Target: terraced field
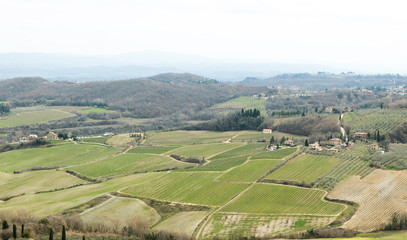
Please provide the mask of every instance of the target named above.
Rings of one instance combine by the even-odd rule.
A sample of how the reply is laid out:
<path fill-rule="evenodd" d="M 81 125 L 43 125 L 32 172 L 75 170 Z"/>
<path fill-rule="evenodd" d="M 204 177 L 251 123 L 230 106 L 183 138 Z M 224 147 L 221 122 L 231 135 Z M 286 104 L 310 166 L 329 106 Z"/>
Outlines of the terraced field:
<path fill-rule="evenodd" d="M 333 157 L 315 155 L 307 154 L 302 154 L 289 161 L 283 166 L 278 169 L 265 177 L 265 179 L 276 180 L 284 180 L 302 183 L 303 182 L 309 184 L 313 183 L 317 178 L 323 176 L 329 171 L 333 169 L 337 164 L 340 164 L 341 160 Z"/>
<path fill-rule="evenodd" d="M 173 172 L 164 175 L 155 181 L 147 184 L 142 184 L 135 187 L 129 187 L 122 192 L 135 196 L 145 197 L 168 201 L 172 201 L 186 203 L 190 203 L 213 206 L 219 206 L 225 203 L 234 196 L 248 187 L 248 184 L 235 184 L 216 182 L 215 179 L 221 174 L 217 173 L 205 173 L 195 172 L 191 173 L 177 172 Z"/>
<path fill-rule="evenodd" d="M 274 167 L 281 162 L 278 160 L 253 160 L 235 168 L 221 176 L 218 180 L 220 181 L 229 182 L 253 182 L 265 174 Z"/>
<path fill-rule="evenodd" d="M 295 215 L 299 214 L 322 215 L 328 215 L 333 216 L 338 214 L 346 208 L 345 206 L 341 204 L 328 202 L 323 200 L 322 199 L 326 192 L 320 190 L 270 184 L 256 184 L 241 196 L 231 203 L 221 209 L 221 212 L 246 213 L 255 214 L 284 214 Z"/>

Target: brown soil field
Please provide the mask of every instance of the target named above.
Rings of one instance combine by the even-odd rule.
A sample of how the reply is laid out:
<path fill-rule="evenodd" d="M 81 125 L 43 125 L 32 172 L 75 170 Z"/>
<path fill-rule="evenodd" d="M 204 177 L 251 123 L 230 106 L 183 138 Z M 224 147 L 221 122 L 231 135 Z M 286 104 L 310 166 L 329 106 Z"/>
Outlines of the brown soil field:
<path fill-rule="evenodd" d="M 380 169 L 374 171 L 362 179 L 358 176 L 351 176 L 347 179 L 339 183 L 335 188 L 328 196 L 330 198 L 350 201 L 358 203 L 360 206 L 353 217 L 343 225 L 344 228 L 353 229 L 364 232 L 376 230 L 378 229 L 390 221 L 391 217 L 394 213 L 407 213 L 407 171 L 401 171 L 379 170 Z"/>

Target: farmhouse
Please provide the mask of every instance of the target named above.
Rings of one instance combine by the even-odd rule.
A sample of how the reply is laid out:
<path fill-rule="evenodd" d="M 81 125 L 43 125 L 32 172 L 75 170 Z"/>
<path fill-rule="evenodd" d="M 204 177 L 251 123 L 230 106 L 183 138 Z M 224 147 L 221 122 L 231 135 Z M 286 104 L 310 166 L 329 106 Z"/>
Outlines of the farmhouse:
<path fill-rule="evenodd" d="M 114 136 L 114 133 L 110 132 L 106 132 L 102 135 L 105 137 L 109 137 Z"/>
<path fill-rule="evenodd" d="M 272 129 L 263 129 L 263 133 L 272 133 Z"/>
<path fill-rule="evenodd" d="M 367 147 L 370 149 L 375 150 L 379 150 L 379 145 L 375 143 L 371 144 Z"/>
<path fill-rule="evenodd" d="M 144 133 L 139 132 L 135 132 L 131 134 L 130 137 L 144 137 Z"/>
<path fill-rule="evenodd" d="M 333 108 L 332 107 L 329 107 L 325 108 L 324 112 L 327 113 L 332 113 L 333 112 Z"/>
<path fill-rule="evenodd" d="M 29 142 L 29 139 L 26 137 L 21 137 L 19 140 L 20 143 L 25 143 Z"/>
<path fill-rule="evenodd" d="M 52 132 L 49 132 L 46 136 L 47 139 L 55 140 L 58 139 L 58 135 L 55 133 L 51 131 Z"/>
<path fill-rule="evenodd" d="M 293 146 L 294 145 L 294 141 L 290 139 L 286 140 L 285 139 L 284 145 L 289 146 Z"/>
<path fill-rule="evenodd" d="M 320 146 L 318 142 L 313 143 L 315 144 L 309 144 L 309 149 L 312 150 L 318 151 L 322 151 L 322 147 Z"/>
<path fill-rule="evenodd" d="M 354 138 L 367 139 L 368 135 L 366 132 L 355 132 L 353 136 Z"/>
<path fill-rule="evenodd" d="M 335 148 L 331 148 L 326 150 L 330 153 L 335 153 L 339 152 L 339 150 Z"/>
<path fill-rule="evenodd" d="M 342 144 L 342 140 L 338 138 L 333 138 L 329 140 L 329 144 L 336 146 L 338 146 Z"/>

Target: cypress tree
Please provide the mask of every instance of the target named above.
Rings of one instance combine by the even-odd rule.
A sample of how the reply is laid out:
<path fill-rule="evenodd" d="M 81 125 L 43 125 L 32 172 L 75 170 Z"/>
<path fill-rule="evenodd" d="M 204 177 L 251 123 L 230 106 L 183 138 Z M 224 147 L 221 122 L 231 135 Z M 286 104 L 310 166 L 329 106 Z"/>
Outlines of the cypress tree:
<path fill-rule="evenodd" d="M 3 220 L 2 225 L 2 229 L 4 230 L 9 228 L 8 222 L 5 220 Z"/>
<path fill-rule="evenodd" d="M 50 229 L 49 236 L 49 240 L 53 240 L 53 231 L 51 227 Z"/>
<path fill-rule="evenodd" d="M 24 224 L 22 224 L 21 229 L 21 235 L 25 234 L 24 233 Z"/>
<path fill-rule="evenodd" d="M 377 142 L 380 142 L 381 138 L 379 130 L 377 130 L 377 138 L 376 136 Z"/>
<path fill-rule="evenodd" d="M 13 224 L 13 238 L 16 239 L 17 237 L 17 231 L 16 226 L 17 225 Z"/>
<path fill-rule="evenodd" d="M 62 231 L 62 236 L 61 240 L 66 240 L 66 237 L 65 226 L 63 226 Z"/>
<path fill-rule="evenodd" d="M 306 139 L 304 144 L 305 146 L 309 146 L 309 144 L 308 139 Z"/>
<path fill-rule="evenodd" d="M 84 234 L 82 240 L 85 240 L 85 236 Z"/>

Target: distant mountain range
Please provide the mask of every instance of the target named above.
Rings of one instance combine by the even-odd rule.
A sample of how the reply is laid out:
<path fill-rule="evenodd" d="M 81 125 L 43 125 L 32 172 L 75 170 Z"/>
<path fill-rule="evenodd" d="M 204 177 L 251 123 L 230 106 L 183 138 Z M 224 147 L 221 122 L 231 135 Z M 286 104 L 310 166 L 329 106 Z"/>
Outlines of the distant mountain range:
<path fill-rule="evenodd" d="M 167 72 L 182 73 L 189 72 L 215 79 L 224 82 L 236 82 L 241 81 L 247 77 L 266 78 L 285 73 L 326 71 L 331 72 L 340 72 L 344 70 L 321 65 L 309 64 L 269 63 L 240 60 L 214 59 L 193 55 L 168 53 L 159 51 L 142 51 L 134 53 L 113 55 L 102 55 L 86 56 L 62 54 L 26 53 L 10 53 L 0 54 L 0 79 L 7 79 L 19 77 L 42 77 L 52 81 L 57 80 L 66 80 L 78 82 L 94 81 L 99 80 L 111 80 L 128 79 L 142 77 L 146 77 Z"/>

